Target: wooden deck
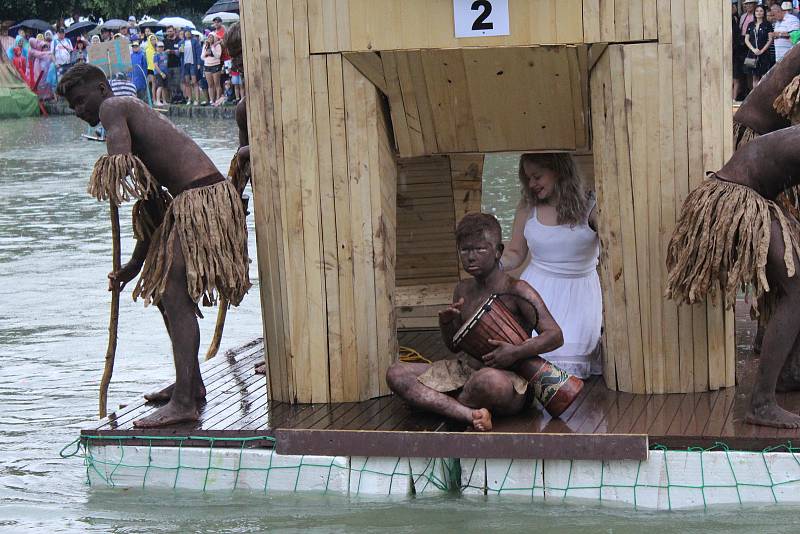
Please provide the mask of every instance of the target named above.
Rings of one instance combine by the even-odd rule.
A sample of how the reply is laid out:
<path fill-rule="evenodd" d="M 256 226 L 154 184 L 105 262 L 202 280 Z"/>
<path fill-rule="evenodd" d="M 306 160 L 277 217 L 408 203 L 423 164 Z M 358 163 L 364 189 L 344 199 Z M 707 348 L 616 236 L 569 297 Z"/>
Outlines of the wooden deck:
<path fill-rule="evenodd" d="M 774 429 L 744 424 L 743 419 L 751 378 L 757 362 L 748 351 L 755 326 L 741 312 L 737 314 L 737 342 L 740 358 L 737 377 L 742 386 L 695 394 L 637 395 L 610 391 L 599 377 L 588 380 L 580 396 L 560 419 L 552 419 L 545 413 L 533 408 L 518 416 L 495 419 L 495 432 L 489 434 L 467 433 L 461 424 L 433 415 L 411 410 L 396 397 L 390 396 L 354 403 L 296 405 L 268 401 L 265 376 L 254 374 L 254 366 L 263 360 L 263 344 L 259 339 L 202 365 L 208 393 L 200 422 L 147 431 L 133 428 L 133 421 L 158 407 L 140 400 L 115 411 L 107 418 L 82 430 L 82 436 L 127 437 L 126 443 L 147 443 L 149 437 L 160 437 L 159 445 L 178 445 L 168 437 L 276 437 L 276 451 L 288 454 L 330 454 L 388 456 L 430 455 L 472 457 L 546 457 L 554 454 L 576 458 L 638 457 L 646 447 L 658 444 L 673 448 L 693 446 L 710 447 L 719 441 L 734 449 L 759 450 L 800 438 L 800 431 Z M 432 360 L 448 356 L 436 331 L 410 331 L 400 333 L 401 344 L 415 349 Z M 778 401 L 789 410 L 800 411 L 800 393 L 781 394 Z M 182 440 L 183 446 L 208 446 L 207 440 Z M 248 446 L 273 446 L 271 439 L 248 441 Z M 235 442 L 216 442 L 214 446 L 242 446 Z"/>

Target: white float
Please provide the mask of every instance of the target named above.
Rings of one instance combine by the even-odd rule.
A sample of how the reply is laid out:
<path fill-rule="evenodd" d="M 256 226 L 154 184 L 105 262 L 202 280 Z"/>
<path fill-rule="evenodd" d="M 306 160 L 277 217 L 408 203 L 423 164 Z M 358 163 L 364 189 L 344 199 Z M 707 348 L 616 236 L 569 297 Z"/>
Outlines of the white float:
<path fill-rule="evenodd" d="M 124 488 L 168 488 L 207 491 L 294 492 L 326 492 L 355 495 L 420 495 L 459 491 L 466 495 L 495 495 L 505 498 L 576 500 L 623 504 L 643 509 L 671 510 L 733 504 L 778 503 L 800 503 L 800 458 L 793 452 L 683 451 L 653 450 L 646 461 L 605 461 L 469 459 L 303 456 L 278 455 L 270 449 L 89 445 L 86 451 L 87 482 L 93 486 Z"/>

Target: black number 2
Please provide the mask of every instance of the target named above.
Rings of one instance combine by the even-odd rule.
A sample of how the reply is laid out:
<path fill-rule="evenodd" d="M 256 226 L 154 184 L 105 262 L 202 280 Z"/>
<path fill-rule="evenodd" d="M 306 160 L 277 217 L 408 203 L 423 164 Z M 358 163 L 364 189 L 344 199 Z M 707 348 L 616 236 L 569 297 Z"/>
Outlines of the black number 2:
<path fill-rule="evenodd" d="M 471 10 L 477 11 L 483 7 L 483 10 L 473 23 L 472 30 L 476 31 L 483 30 L 489 30 L 493 29 L 493 22 L 485 22 L 490 15 L 492 10 L 492 6 L 489 0 L 475 0 L 471 6 Z"/>

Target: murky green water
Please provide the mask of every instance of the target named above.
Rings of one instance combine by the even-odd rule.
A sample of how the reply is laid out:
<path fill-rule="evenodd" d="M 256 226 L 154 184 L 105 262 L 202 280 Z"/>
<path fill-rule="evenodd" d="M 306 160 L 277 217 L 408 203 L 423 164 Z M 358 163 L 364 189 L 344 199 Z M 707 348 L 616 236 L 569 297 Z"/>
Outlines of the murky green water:
<path fill-rule="evenodd" d="M 378 499 L 293 495 L 204 494 L 188 492 L 101 490 L 85 487 L 82 462 L 58 458 L 58 451 L 75 437 L 84 422 L 96 416 L 98 383 L 106 344 L 109 297 L 104 280 L 110 264 L 108 208 L 85 195 L 85 185 L 94 161 L 104 151 L 104 145 L 81 140 L 82 124 L 75 118 L 50 118 L 0 122 L 0 362 L 0 530 L 48 532 L 254 532 L 271 529 L 289 532 L 415 531 L 529 531 L 638 533 L 647 528 L 659 532 L 796 532 L 797 508 L 730 508 L 711 512 L 655 513 L 590 505 L 530 502 L 516 498 L 462 498 Z M 158 312 L 123 297 L 116 368 L 108 405 L 116 406 L 173 377 L 167 338 Z M 508 233 L 517 197 L 514 157 L 487 160 L 486 209 L 496 212 Z M 235 148 L 233 121 L 208 122 L 187 120 L 179 122 L 209 154 L 223 172 Z M 250 270 L 255 286 L 240 308 L 230 312 L 223 349 L 249 340 L 261 333 L 256 264 Z M 123 253 L 132 248 L 130 222 L 123 217 Z M 206 344 L 213 328 L 213 311 L 201 324 L 201 337 Z M 255 245 L 251 229 L 251 255 Z"/>

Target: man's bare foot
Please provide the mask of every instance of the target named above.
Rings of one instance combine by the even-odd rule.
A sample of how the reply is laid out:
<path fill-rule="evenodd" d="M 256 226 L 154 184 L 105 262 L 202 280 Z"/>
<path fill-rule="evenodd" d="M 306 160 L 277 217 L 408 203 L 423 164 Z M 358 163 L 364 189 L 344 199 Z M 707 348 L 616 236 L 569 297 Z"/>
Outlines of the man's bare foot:
<path fill-rule="evenodd" d="M 785 410 L 773 403 L 756 409 L 751 407 L 744 420 L 751 424 L 758 425 L 781 428 L 800 428 L 800 416 Z"/>
<path fill-rule="evenodd" d="M 492 420 L 490 412 L 484 408 L 472 411 L 472 424 L 475 430 L 483 432 L 492 430 Z"/>
<path fill-rule="evenodd" d="M 174 389 L 174 384 L 173 384 L 161 390 L 145 394 L 144 397 L 148 402 L 165 402 L 170 400 Z M 204 385 L 201 385 L 199 389 L 195 394 L 195 398 L 199 400 L 205 399 L 206 395 L 206 390 Z"/>
<path fill-rule="evenodd" d="M 185 407 L 177 406 L 176 403 L 171 402 L 160 408 L 150 415 L 134 421 L 133 426 L 139 428 L 152 428 L 199 420 L 199 411 L 197 407 Z"/>

